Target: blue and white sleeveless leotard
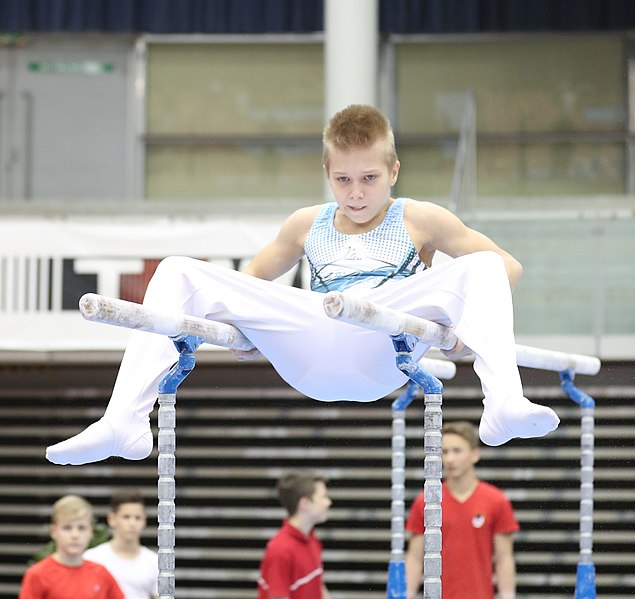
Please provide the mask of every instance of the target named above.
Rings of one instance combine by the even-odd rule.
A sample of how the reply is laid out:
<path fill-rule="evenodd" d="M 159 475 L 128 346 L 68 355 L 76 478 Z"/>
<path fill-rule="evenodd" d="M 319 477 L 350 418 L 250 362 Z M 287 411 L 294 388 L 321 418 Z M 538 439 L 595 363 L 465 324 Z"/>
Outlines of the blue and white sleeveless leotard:
<path fill-rule="evenodd" d="M 408 198 L 398 198 L 390 206 L 381 224 L 366 233 L 351 235 L 340 233 L 334 228 L 334 218 L 337 208 L 337 202 L 326 203 L 320 210 L 313 222 L 304 245 L 305 252 L 310 266 L 312 290 L 325 293 L 332 290 L 343 291 L 351 287 L 376 288 L 388 281 L 405 278 L 426 268 L 420 259 L 412 241 L 409 236 L 404 223 L 404 208 Z"/>

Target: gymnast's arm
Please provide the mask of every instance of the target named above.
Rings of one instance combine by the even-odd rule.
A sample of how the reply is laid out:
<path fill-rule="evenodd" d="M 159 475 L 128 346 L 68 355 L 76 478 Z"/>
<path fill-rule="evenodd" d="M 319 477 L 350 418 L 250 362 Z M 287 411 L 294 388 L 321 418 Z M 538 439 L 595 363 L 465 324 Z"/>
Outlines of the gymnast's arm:
<path fill-rule="evenodd" d="M 299 261 L 304 254 L 304 243 L 314 217 L 317 213 L 319 206 L 313 206 L 300 209 L 291 214 L 283 223 L 276 238 L 258 252 L 256 256 L 242 269 L 243 273 L 266 280 L 274 280 L 288 271 Z M 230 353 L 238 360 L 243 361 L 254 360 L 262 355 L 256 347 L 251 350 L 246 351 L 230 349 Z"/>
<path fill-rule="evenodd" d="M 415 245 L 419 250 L 419 254 L 424 263 L 431 265 L 434 254 L 438 250 L 454 258 L 479 251 L 492 251 L 500 255 L 504 262 L 511 289 L 514 289 L 522 274 L 522 266 L 516 259 L 497 245 L 489 238 L 483 234 L 468 227 L 449 210 L 430 202 L 411 201 L 407 203 L 405 213 L 405 221 L 408 232 Z M 454 348 L 442 351 L 447 358 L 454 359 L 471 355 L 472 351 L 459 340 Z"/>
<path fill-rule="evenodd" d="M 243 268 L 241 272 L 266 280 L 274 280 L 290 270 L 304 255 L 304 243 L 313 220 L 320 206 L 310 206 L 298 210 L 291 214 L 283 223 L 276 238 L 259 251 L 252 261 Z"/>
<path fill-rule="evenodd" d="M 457 257 L 480 251 L 492 251 L 500 255 L 503 259 L 512 291 L 522 275 L 522 266 L 513 256 L 498 246 L 487 236 L 466 226 L 461 220 L 448 210 L 435 204 L 428 202 L 411 201 L 406 206 L 405 216 L 407 229 L 424 262 L 430 264 L 434 253 L 438 250 L 452 257 Z"/>

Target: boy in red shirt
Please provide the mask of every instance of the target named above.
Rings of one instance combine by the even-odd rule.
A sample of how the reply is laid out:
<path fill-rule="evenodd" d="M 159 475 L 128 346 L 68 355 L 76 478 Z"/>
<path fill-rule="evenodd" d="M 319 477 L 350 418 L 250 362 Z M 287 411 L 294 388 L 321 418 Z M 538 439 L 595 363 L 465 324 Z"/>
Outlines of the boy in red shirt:
<path fill-rule="evenodd" d="M 51 538 L 56 542 L 56 549 L 53 554 L 30 567 L 25 573 L 18 599 L 124 599 L 124 595 L 111 574 L 100 564 L 83 560 L 82 554 L 88 546 L 93 535 L 92 520 L 92 506 L 84 499 L 75 495 L 67 495 L 58 500 L 54 505 L 50 531 Z"/>
<path fill-rule="evenodd" d="M 331 501 L 327 493 L 325 480 L 310 473 L 290 473 L 279 480 L 277 489 L 280 502 L 287 510 L 289 517 L 267 545 L 258 580 L 259 599 L 330 599 L 330 595 L 323 581 L 322 546 L 313 529 L 315 525 L 325 522 Z"/>
<path fill-rule="evenodd" d="M 470 422 L 456 422 L 444 425 L 442 433 L 442 459 L 445 478 L 442 489 L 442 590 L 444 599 L 494 599 L 494 573 L 500 599 L 514 599 L 516 586 L 512 536 L 519 528 L 510 502 L 501 490 L 476 478 L 475 465 L 480 458 L 477 429 Z M 424 496 L 422 491 L 414 501 L 406 524 L 406 530 L 411 533 L 406 559 L 407 599 L 415 599 L 421 584 L 424 560 Z"/>

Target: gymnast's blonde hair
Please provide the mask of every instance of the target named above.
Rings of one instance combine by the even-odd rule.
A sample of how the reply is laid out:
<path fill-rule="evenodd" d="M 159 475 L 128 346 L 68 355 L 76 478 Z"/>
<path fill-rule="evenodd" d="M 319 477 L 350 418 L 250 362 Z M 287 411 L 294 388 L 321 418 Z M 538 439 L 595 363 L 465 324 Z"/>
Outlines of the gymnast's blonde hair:
<path fill-rule="evenodd" d="M 388 169 L 392 169 L 398 159 L 393 132 L 389 120 L 377 109 L 368 105 L 351 105 L 336 113 L 330 120 L 323 133 L 323 165 L 328 175 L 330 163 L 330 157 L 333 150 L 346 151 L 353 149 L 366 149 L 375 146 L 381 151 L 385 163 Z"/>

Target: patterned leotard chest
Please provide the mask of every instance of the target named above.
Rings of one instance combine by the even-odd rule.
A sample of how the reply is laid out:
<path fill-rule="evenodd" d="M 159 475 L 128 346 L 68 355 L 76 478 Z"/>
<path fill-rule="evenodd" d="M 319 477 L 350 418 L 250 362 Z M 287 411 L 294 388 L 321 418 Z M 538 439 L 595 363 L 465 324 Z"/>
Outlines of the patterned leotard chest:
<path fill-rule="evenodd" d="M 400 198 L 393 202 L 380 225 L 368 232 L 357 235 L 342 234 L 335 230 L 333 223 L 337 205 L 334 201 L 323 206 L 313 222 L 305 243 L 305 252 L 310 266 L 312 290 L 325 293 L 332 290 L 343 291 L 356 285 L 374 289 L 389 280 L 405 278 L 426 268 L 421 261 L 405 227 L 404 218 L 404 207 L 408 199 Z"/>

